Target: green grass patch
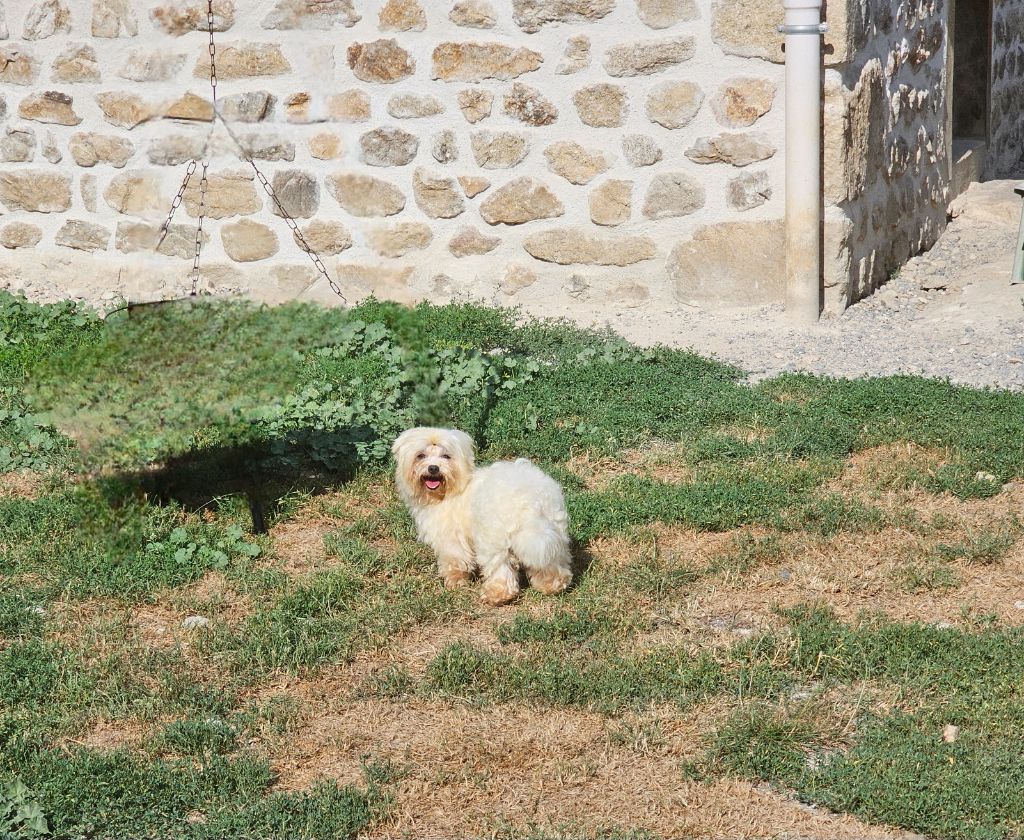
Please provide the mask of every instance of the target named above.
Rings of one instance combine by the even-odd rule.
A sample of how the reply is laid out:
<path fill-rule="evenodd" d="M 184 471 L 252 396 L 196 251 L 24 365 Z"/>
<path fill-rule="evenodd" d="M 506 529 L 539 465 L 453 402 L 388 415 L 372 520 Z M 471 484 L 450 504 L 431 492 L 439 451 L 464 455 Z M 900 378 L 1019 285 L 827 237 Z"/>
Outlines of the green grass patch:
<path fill-rule="evenodd" d="M 140 597 L 161 588 L 192 583 L 210 569 L 226 569 L 234 559 L 253 557 L 261 552 L 259 544 L 246 538 L 239 524 L 209 523 L 175 505 L 156 506 L 123 481 L 88 484 L 35 499 L 0 499 L 0 562 L 9 574 L 33 573 L 46 581 L 47 588 L 80 596 L 107 594 Z"/>
<path fill-rule="evenodd" d="M 271 840 L 276 837 L 319 838 L 353 838 L 382 816 L 388 805 L 387 776 L 371 768 L 363 786 L 322 783 L 306 792 L 266 794 L 273 779 L 266 764 L 246 757 L 227 759 L 215 756 L 199 764 L 186 761 L 146 761 L 124 752 L 103 753 L 76 748 L 68 754 L 56 751 L 42 752 L 20 768 L 25 783 L 33 792 L 54 836 L 104 838 L 151 836 L 197 840 L 229 836 L 254 840 Z"/>
<path fill-rule="evenodd" d="M 690 657 L 680 650 L 660 649 L 637 655 L 610 654 L 584 650 L 571 655 L 564 649 L 545 651 L 529 656 L 485 652 L 460 643 L 448 646 L 429 664 L 425 687 L 426 692 L 474 700 L 539 702 L 556 706 L 577 706 L 612 712 L 654 701 L 673 702 L 686 707 L 720 690 L 724 682 L 722 669 L 709 657 Z"/>
<path fill-rule="evenodd" d="M 350 660 L 358 650 L 382 645 L 398 633 L 423 620 L 442 620 L 462 606 L 461 596 L 439 587 L 432 562 L 419 551 L 402 551 L 392 557 L 357 538 L 337 537 L 329 542 L 335 565 L 298 583 L 285 582 L 283 591 L 236 630 L 220 629 L 203 647 L 210 656 L 228 656 L 233 668 L 241 675 L 258 676 L 280 669 L 291 671 Z"/>

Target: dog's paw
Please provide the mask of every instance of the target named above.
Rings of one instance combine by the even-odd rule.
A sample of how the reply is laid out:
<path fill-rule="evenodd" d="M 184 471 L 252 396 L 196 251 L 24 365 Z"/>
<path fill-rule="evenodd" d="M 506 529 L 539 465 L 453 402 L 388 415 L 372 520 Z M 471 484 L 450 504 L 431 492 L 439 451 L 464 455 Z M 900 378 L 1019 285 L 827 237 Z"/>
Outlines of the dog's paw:
<path fill-rule="evenodd" d="M 552 595 L 565 591 L 572 582 L 572 574 L 570 570 L 555 567 L 531 572 L 528 576 L 532 587 L 543 594 Z"/>
<path fill-rule="evenodd" d="M 470 572 L 462 569 L 450 569 L 442 573 L 442 578 L 447 588 L 459 588 L 469 586 L 472 576 Z"/>
<path fill-rule="evenodd" d="M 497 580 L 492 580 L 484 583 L 481 592 L 481 601 L 488 606 L 500 606 L 505 605 L 513 601 L 518 596 L 518 589 L 510 589 L 503 581 Z"/>

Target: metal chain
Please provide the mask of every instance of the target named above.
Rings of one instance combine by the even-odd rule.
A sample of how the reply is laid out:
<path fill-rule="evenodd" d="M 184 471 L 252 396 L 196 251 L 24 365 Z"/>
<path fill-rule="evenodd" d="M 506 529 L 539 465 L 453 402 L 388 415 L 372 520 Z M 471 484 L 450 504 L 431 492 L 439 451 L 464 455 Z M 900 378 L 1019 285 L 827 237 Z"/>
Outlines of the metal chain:
<path fill-rule="evenodd" d="M 237 147 L 243 158 L 252 168 L 257 178 L 292 232 L 297 244 L 310 258 L 317 270 L 324 278 L 331 289 L 344 303 L 348 303 L 347 299 L 339 286 L 330 275 L 322 260 L 314 249 L 308 244 L 300 230 L 296 221 L 285 209 L 269 182 L 257 166 L 250 152 L 234 132 L 219 110 L 215 107 L 216 118 L 220 120 L 224 127 L 226 132 Z"/>
<path fill-rule="evenodd" d="M 347 299 L 336 282 L 330 276 L 322 260 L 316 252 L 306 241 L 295 220 L 284 208 L 269 182 L 250 157 L 248 157 L 248 163 L 252 166 L 257 178 L 273 202 L 291 230 L 298 245 L 308 255 L 319 272 L 327 281 L 331 289 L 344 303 L 348 303 Z"/>
<path fill-rule="evenodd" d="M 212 92 L 212 100 L 214 107 L 216 107 L 217 91 L 217 77 L 215 61 L 216 50 L 214 40 L 214 23 L 213 0 L 208 0 L 208 12 L 207 16 L 209 37 L 209 45 L 210 65 L 211 69 L 210 74 L 210 80 Z"/>
<path fill-rule="evenodd" d="M 197 162 L 194 158 L 190 162 L 182 183 L 175 197 L 172 202 L 168 215 L 161 227 L 156 245 L 154 250 L 158 249 L 168 234 L 175 213 L 182 201 L 186 189 L 190 179 L 196 168 Z"/>
<path fill-rule="evenodd" d="M 200 184 L 200 191 L 198 220 L 195 243 L 194 261 L 193 263 L 191 296 L 196 296 L 199 277 L 200 258 L 202 246 L 202 231 L 205 214 L 205 196 L 208 184 L 207 173 L 209 164 L 204 161 Z"/>
<path fill-rule="evenodd" d="M 209 41 L 211 97 L 214 116 L 211 132 L 219 119 L 244 159 L 253 169 L 256 177 L 291 230 L 296 243 L 310 258 L 331 289 L 344 303 L 348 302 L 339 285 L 332 279 L 319 255 L 307 242 L 296 221 L 285 209 L 269 182 L 257 166 L 250 152 L 233 131 L 217 106 L 217 91 L 216 48 L 214 38 L 214 21 L 213 0 L 207 0 L 207 18 Z M 205 197 L 208 185 L 207 174 L 209 163 L 203 159 L 192 278 L 191 296 L 197 296 L 202 245 L 202 232 L 205 215 Z M 185 191 L 199 161 L 193 158 L 189 163 L 183 182 L 172 204 L 167 218 L 161 228 L 157 248 L 161 245 L 168 233 L 175 212 L 182 202 Z"/>

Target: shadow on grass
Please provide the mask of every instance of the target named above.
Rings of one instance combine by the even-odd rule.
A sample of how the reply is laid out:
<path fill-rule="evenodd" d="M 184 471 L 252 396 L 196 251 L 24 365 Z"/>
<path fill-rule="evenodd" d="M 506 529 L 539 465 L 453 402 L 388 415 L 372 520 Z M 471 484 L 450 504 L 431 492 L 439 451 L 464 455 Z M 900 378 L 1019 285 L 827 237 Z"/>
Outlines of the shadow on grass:
<path fill-rule="evenodd" d="M 309 429 L 297 429 L 286 437 L 234 445 L 202 448 L 168 458 L 153 468 L 122 474 L 118 477 L 139 488 L 159 504 L 177 503 L 189 511 L 217 510 L 223 500 L 230 497 L 244 497 L 249 507 L 253 533 L 265 534 L 283 499 L 290 495 L 319 495 L 346 484 L 356 476 L 358 462 L 354 446 L 354 441 L 373 441 L 375 432 L 367 426 L 331 432 Z M 313 457 L 316 451 L 332 450 L 328 462 Z"/>

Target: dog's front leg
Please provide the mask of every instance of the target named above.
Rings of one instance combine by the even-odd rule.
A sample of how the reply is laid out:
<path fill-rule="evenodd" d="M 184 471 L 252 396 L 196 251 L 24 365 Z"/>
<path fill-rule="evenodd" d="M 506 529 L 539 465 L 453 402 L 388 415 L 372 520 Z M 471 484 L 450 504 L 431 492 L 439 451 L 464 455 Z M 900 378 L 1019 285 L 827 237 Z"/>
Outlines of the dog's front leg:
<path fill-rule="evenodd" d="M 461 540 L 451 540 L 435 547 L 439 574 L 447 587 L 458 587 L 469 583 L 476 568 L 476 564 L 471 548 Z"/>

